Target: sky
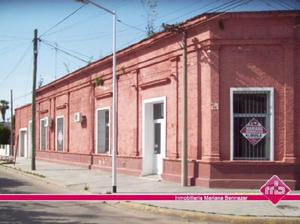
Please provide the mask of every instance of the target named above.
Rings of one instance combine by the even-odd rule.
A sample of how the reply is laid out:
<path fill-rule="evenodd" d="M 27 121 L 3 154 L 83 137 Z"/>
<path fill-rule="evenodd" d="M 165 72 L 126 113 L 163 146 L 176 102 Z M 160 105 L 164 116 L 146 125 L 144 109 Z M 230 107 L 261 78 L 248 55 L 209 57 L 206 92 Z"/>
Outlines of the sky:
<path fill-rule="evenodd" d="M 83 4 L 75 0 L 0 0 L 0 99 L 10 101 L 10 90 L 13 89 L 14 99 L 14 107 L 18 107 L 31 102 L 33 59 L 33 47 L 32 42 L 34 29 L 38 29 L 40 40 L 38 50 L 37 85 L 44 85 L 84 66 L 89 62 L 98 60 L 112 52 L 112 16 L 106 12 L 90 4 Z M 154 0 L 93 0 L 98 4 L 109 9 L 116 11 L 118 20 L 117 27 L 117 50 L 124 48 L 147 37 L 146 26 L 151 13 L 155 30 L 160 32 L 162 23 L 178 23 L 206 12 L 217 11 L 260 11 L 283 10 L 300 10 L 300 0 L 180 0 L 156 0 L 157 4 L 152 12 L 143 1 L 156 1 Z M 59 22 L 68 15 L 70 15 L 66 20 L 54 27 Z M 71 57 L 68 53 L 77 57 Z M 76 9 L 76 13 L 72 14 Z"/>

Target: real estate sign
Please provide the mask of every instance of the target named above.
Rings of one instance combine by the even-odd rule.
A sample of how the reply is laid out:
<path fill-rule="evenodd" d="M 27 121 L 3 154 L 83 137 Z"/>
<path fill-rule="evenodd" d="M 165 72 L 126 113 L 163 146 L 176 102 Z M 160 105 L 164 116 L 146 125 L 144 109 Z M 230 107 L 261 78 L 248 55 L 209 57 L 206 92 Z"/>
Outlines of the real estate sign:
<path fill-rule="evenodd" d="M 252 118 L 240 131 L 240 133 L 251 143 L 249 144 L 255 145 L 261 141 L 267 134 L 267 131 L 263 126 L 256 118 Z"/>

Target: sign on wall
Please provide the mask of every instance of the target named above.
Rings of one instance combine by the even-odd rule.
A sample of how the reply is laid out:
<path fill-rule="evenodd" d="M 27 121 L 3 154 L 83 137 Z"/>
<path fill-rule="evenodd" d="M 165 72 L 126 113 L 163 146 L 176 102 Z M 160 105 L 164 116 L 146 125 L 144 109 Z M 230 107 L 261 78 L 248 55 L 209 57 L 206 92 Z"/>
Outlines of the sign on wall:
<path fill-rule="evenodd" d="M 268 133 L 266 129 L 263 126 L 256 118 L 252 118 L 241 130 L 240 132 L 253 146 L 260 142 L 267 134 Z"/>

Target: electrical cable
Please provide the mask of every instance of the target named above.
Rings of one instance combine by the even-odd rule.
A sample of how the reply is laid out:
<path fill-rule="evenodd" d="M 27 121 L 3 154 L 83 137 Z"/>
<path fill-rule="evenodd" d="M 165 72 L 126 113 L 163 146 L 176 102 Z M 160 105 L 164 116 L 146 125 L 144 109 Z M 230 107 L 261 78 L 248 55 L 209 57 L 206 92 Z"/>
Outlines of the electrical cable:
<path fill-rule="evenodd" d="M 86 63 L 88 64 L 91 62 L 84 59 L 82 59 L 82 58 L 75 55 L 66 51 L 61 49 L 58 47 L 46 42 L 43 40 L 41 40 L 42 44 L 43 42 L 44 44 L 49 46 L 53 48 L 51 49 L 55 49 L 63 53 L 76 59 Z"/>
<path fill-rule="evenodd" d="M 0 83 L 2 83 L 7 80 L 10 76 L 11 75 L 15 72 L 22 62 L 26 56 L 30 47 L 31 47 L 31 43 L 30 43 L 25 50 L 15 65 L 12 69 L 4 78 L 4 79 L 1 80 Z"/>
<path fill-rule="evenodd" d="M 56 27 L 61 24 L 73 15 L 75 14 L 81 9 L 87 5 L 85 4 L 82 5 L 74 11 L 73 12 L 69 14 L 61 20 L 47 30 L 38 37 L 40 38 L 50 31 L 51 30 L 55 28 Z"/>
<path fill-rule="evenodd" d="M 74 54 L 77 54 L 79 56 L 85 57 L 85 58 L 90 60 L 92 57 L 86 55 L 76 51 L 69 49 L 66 48 L 58 45 L 57 42 L 52 42 L 48 40 L 43 39 L 43 41 L 56 46 L 63 50 L 71 52 Z"/>

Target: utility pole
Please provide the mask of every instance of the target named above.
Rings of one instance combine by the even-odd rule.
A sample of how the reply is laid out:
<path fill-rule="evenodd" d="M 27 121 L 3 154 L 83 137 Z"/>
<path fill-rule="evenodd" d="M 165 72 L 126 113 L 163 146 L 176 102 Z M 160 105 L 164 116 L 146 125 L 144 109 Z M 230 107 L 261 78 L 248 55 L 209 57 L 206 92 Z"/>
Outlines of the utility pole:
<path fill-rule="evenodd" d="M 9 155 L 12 156 L 13 156 L 13 151 L 14 153 L 13 146 L 13 132 L 14 134 L 13 125 L 13 91 L 11 88 L 11 107 L 10 105 L 11 111 L 11 119 L 10 128 L 11 132 L 10 141 L 10 151 Z"/>
<path fill-rule="evenodd" d="M 75 0 L 87 5 L 89 3 L 102 10 L 103 10 L 112 15 L 113 21 L 112 26 L 113 32 L 113 36 L 112 51 L 113 49 L 112 58 L 112 84 L 113 94 L 112 113 L 112 193 L 116 193 L 117 191 L 117 164 L 116 160 L 117 154 L 117 105 L 117 93 L 116 62 L 116 31 L 116 27 L 117 15 L 115 11 L 106 8 L 91 0 Z"/>
<path fill-rule="evenodd" d="M 182 138 L 181 159 L 181 185 L 183 186 L 187 186 L 188 184 L 188 166 L 187 159 L 188 161 L 187 154 L 188 156 L 187 149 L 187 43 L 186 30 L 183 28 L 179 27 L 176 25 L 162 24 L 163 27 L 165 31 L 176 33 L 180 34 L 182 38 L 182 67 L 183 71 L 182 78 L 182 87 L 183 85 L 182 92 Z"/>
<path fill-rule="evenodd" d="M 183 84 L 182 111 L 182 117 L 183 115 L 182 122 L 183 131 L 182 134 L 182 156 L 181 171 L 182 173 L 181 178 L 181 182 L 182 186 L 186 186 L 188 185 L 188 181 L 187 158 L 187 50 L 186 41 L 187 43 L 186 36 L 186 31 L 184 30 L 180 33 L 182 33 L 182 45 L 183 69 L 183 73 L 182 80 Z"/>
<path fill-rule="evenodd" d="M 36 163 L 35 158 L 36 146 L 35 142 L 36 130 L 36 82 L 37 70 L 37 66 L 38 46 L 38 30 L 36 29 L 34 30 L 33 49 L 33 57 L 34 55 L 33 62 L 33 79 L 32 98 L 32 133 L 31 137 L 32 149 L 31 170 L 36 170 Z"/>

